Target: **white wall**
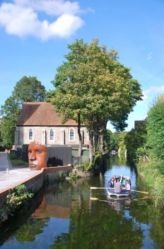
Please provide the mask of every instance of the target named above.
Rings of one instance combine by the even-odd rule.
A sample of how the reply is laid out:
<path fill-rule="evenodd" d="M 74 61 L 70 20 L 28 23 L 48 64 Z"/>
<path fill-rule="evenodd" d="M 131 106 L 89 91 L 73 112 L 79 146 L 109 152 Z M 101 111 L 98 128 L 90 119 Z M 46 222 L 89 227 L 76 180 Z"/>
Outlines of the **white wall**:
<path fill-rule="evenodd" d="M 77 131 L 77 127 L 33 127 L 27 126 L 29 127 L 18 127 L 16 128 L 15 137 L 15 144 L 16 146 L 20 146 L 24 144 L 28 144 L 33 141 L 43 144 L 50 145 L 63 145 L 65 141 L 66 146 L 67 145 L 77 145 L 79 144 L 79 140 Z M 83 130 L 84 134 L 84 143 L 85 145 L 89 145 L 89 139 L 88 132 L 85 126 L 82 128 L 81 129 L 81 133 Z M 74 139 L 72 140 L 70 140 L 70 129 L 73 129 L 74 133 Z M 50 130 L 52 129 L 54 133 L 54 137 L 52 141 L 50 138 Z M 29 132 L 30 128 L 32 131 L 32 139 L 29 139 Z"/>

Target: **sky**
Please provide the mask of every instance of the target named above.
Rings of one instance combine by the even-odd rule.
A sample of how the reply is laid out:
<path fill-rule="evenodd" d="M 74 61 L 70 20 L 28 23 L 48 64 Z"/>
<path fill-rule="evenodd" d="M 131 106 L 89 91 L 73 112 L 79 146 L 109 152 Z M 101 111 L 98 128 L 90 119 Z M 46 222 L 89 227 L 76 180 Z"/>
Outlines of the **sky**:
<path fill-rule="evenodd" d="M 130 69 L 131 74 L 140 84 L 143 94 L 143 100 L 138 102 L 129 115 L 127 131 L 133 128 L 135 120 L 141 120 L 145 119 L 149 110 L 159 95 L 164 93 L 164 0 L 79 0 L 75 1 L 59 0 L 0 0 L 0 106 L 4 104 L 5 100 L 10 97 L 17 82 L 24 76 L 36 76 L 39 81 L 45 86 L 47 90 L 53 89 L 52 81 L 56 75 L 56 70 L 65 60 L 64 56 L 68 53 L 68 44 L 72 43 L 77 39 L 82 39 L 86 42 L 90 42 L 94 39 L 99 39 L 100 45 L 105 45 L 109 50 L 113 49 L 117 50 L 120 62 Z M 112 128 L 109 123 L 107 128 Z"/>

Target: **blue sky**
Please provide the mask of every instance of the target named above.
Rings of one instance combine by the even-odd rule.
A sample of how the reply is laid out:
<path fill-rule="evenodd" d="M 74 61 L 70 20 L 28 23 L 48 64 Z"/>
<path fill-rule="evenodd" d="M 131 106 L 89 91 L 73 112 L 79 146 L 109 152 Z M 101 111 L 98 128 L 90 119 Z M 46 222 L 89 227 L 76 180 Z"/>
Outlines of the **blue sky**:
<path fill-rule="evenodd" d="M 24 75 L 29 76 L 36 76 L 48 90 L 53 88 L 51 82 L 54 78 L 57 67 L 63 63 L 64 57 L 68 52 L 67 45 L 81 38 L 88 42 L 95 38 L 99 39 L 101 45 L 105 45 L 110 49 L 117 49 L 119 56 L 119 61 L 126 66 L 130 68 L 132 76 L 140 82 L 144 97 L 143 101 L 138 102 L 133 111 L 129 116 L 128 123 L 128 130 L 132 128 L 135 120 L 143 120 L 146 116 L 147 112 L 158 95 L 164 93 L 164 0 L 158 0 L 82 0 L 73 1 L 57 0 L 0 0 L 0 105 L 3 105 L 5 100 L 11 95 L 16 82 L 20 80 Z"/>

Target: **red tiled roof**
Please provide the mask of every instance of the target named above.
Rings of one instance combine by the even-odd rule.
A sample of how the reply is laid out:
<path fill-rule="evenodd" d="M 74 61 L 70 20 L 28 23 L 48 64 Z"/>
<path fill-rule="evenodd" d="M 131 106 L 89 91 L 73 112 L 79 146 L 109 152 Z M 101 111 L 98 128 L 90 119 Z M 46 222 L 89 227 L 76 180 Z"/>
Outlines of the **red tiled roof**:
<path fill-rule="evenodd" d="M 64 123 L 63 124 L 63 119 L 61 115 L 55 111 L 55 107 L 51 104 L 46 102 L 25 102 L 23 105 L 23 106 L 22 110 L 18 119 L 17 125 L 20 126 L 74 126 L 78 124 L 73 120 L 70 119 Z"/>

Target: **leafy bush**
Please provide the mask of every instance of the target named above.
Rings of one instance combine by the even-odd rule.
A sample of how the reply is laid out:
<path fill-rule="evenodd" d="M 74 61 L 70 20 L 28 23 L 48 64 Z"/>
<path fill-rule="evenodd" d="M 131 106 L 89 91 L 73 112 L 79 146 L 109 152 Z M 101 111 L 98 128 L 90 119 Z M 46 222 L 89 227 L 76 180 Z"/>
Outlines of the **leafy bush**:
<path fill-rule="evenodd" d="M 75 181 L 79 178 L 78 173 L 77 175 L 76 171 L 73 171 L 69 173 L 69 176 L 70 180 Z"/>
<path fill-rule="evenodd" d="M 21 206 L 22 205 L 28 200 L 32 198 L 33 197 L 33 193 L 27 191 L 27 189 L 25 185 L 23 184 L 21 185 L 20 185 L 14 189 L 7 195 L 6 202 L 7 205 L 9 210 L 11 211 L 11 213 Z"/>
<path fill-rule="evenodd" d="M 138 165 L 138 169 L 140 174 L 143 176 L 144 176 L 144 180 L 148 188 L 149 188 L 154 200 L 155 206 L 160 206 L 164 207 L 164 197 L 163 199 L 164 193 L 164 171 L 163 164 L 164 166 L 164 161 L 155 160 L 145 163 L 142 162 L 142 163 Z"/>
<path fill-rule="evenodd" d="M 151 157 L 154 158 L 158 158 L 156 159 L 163 160 L 164 158 L 164 95 L 163 95 L 159 97 L 154 105 L 150 110 L 148 114 L 147 123 L 147 144 L 149 148 L 149 152 Z"/>
<path fill-rule="evenodd" d="M 146 147 L 139 147 L 136 151 L 137 162 L 138 161 L 143 161 L 144 162 L 149 161 L 147 149 Z"/>
<path fill-rule="evenodd" d="M 87 172 L 91 170 L 92 168 L 92 164 L 89 162 L 85 162 L 85 164 L 84 162 L 82 166 L 84 171 Z"/>
<path fill-rule="evenodd" d="M 146 140 L 146 125 L 139 129 L 133 129 L 129 132 L 127 134 L 125 140 L 127 151 L 127 155 L 128 159 L 136 161 L 135 160 L 137 159 L 138 155 L 138 153 L 140 153 L 142 149 L 138 149 L 145 146 Z"/>
<path fill-rule="evenodd" d="M 27 166 L 28 164 L 29 163 L 19 158 L 18 157 L 15 151 L 11 151 L 9 155 L 9 157 L 13 166 Z"/>
<path fill-rule="evenodd" d="M 0 223 L 1 223 L 7 220 L 9 216 L 15 215 L 14 214 L 17 210 L 18 209 L 23 206 L 26 202 L 32 198 L 34 194 L 28 191 L 27 190 L 26 186 L 23 184 L 21 185 L 20 185 L 14 189 L 10 191 L 8 195 L 6 196 L 6 200 L 3 204 L 0 209 Z"/>
<path fill-rule="evenodd" d="M 164 162 L 164 108 L 164 95 L 161 95 L 157 100 L 150 110 L 148 114 L 146 125 L 147 135 L 146 152 L 143 148 L 138 150 L 138 155 L 144 155 L 149 156 L 149 159 L 147 163 L 143 163 L 141 160 L 138 166 L 139 173 L 144 176 L 145 181 L 146 185 L 150 188 L 150 191 L 154 197 L 154 201 L 156 206 L 160 206 L 164 207 L 164 167 L 163 168 Z"/>
<path fill-rule="evenodd" d="M 9 156 L 10 160 L 14 160 L 18 158 L 15 151 L 13 150 L 11 150 Z"/>

